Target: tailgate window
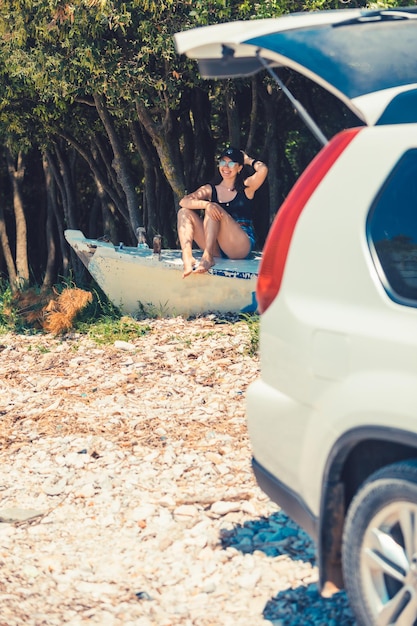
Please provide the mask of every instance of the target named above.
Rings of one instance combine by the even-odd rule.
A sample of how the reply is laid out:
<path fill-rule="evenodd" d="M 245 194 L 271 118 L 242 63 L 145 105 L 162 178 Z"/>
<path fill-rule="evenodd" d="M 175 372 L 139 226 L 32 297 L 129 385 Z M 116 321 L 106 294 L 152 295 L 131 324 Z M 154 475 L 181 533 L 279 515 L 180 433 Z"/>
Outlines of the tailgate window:
<path fill-rule="evenodd" d="M 379 194 L 368 216 L 367 233 L 370 248 L 374 263 L 381 281 L 387 293 L 394 301 L 411 306 L 417 306 L 417 149 L 407 151 L 397 164 Z"/>

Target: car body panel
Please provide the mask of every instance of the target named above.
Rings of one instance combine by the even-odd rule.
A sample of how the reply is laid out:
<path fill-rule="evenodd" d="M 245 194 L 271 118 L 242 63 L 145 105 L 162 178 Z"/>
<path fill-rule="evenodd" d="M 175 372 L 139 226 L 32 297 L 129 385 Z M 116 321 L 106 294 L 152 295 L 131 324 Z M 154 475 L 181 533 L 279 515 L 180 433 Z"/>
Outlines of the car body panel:
<path fill-rule="evenodd" d="M 417 86 L 417 8 L 410 9 L 375 11 L 352 9 L 295 14 L 264 20 L 239 21 L 194 29 L 174 35 L 177 51 L 198 60 L 202 77 L 230 77 L 248 75 L 264 69 L 259 56 L 276 66 L 285 66 L 297 71 L 311 79 L 341 99 L 368 125 L 375 123 L 381 116 L 389 102 L 396 94 Z M 372 99 L 364 97 L 372 93 Z"/>
<path fill-rule="evenodd" d="M 366 219 L 374 198 L 378 195 L 383 180 L 388 176 L 405 149 L 417 147 L 417 125 L 395 126 L 363 128 L 312 195 L 298 220 L 289 251 L 279 294 L 262 317 L 260 339 L 261 379 L 250 386 L 247 396 L 247 421 L 254 457 L 260 465 L 301 496 L 307 507 L 318 517 L 327 460 L 335 442 L 344 432 L 364 425 L 390 427 L 395 422 L 400 429 L 415 428 L 417 354 L 416 309 L 393 303 L 378 278 L 366 237 Z M 367 168 L 370 174 L 354 184 L 348 173 L 351 163 Z M 400 410 L 398 404 L 398 394 L 403 399 Z"/>

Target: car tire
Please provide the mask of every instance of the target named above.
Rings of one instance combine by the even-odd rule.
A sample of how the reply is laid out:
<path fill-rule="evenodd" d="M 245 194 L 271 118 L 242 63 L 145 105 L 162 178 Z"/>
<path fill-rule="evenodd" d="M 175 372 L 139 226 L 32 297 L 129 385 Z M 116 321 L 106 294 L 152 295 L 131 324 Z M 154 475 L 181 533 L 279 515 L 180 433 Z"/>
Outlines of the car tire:
<path fill-rule="evenodd" d="M 358 622 L 362 626 L 384 625 L 413 626 L 417 625 L 417 461 L 411 460 L 397 463 L 387 466 L 371 475 L 356 494 L 348 510 L 343 536 L 342 555 L 344 582 L 352 609 Z"/>

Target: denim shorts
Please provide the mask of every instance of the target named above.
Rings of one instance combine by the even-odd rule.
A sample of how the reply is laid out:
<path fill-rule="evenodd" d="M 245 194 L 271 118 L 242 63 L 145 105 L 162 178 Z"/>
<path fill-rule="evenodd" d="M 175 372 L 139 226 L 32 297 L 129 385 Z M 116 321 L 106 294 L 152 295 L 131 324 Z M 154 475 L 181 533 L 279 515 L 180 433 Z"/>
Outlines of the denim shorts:
<path fill-rule="evenodd" d="M 246 258 L 250 256 L 255 246 L 256 239 L 253 227 L 252 221 L 235 219 L 236 222 L 247 235 L 250 241 L 250 249 L 248 254 Z M 227 259 L 229 258 L 220 248 L 221 256 L 222 258 Z"/>
<path fill-rule="evenodd" d="M 250 249 L 249 254 L 251 253 L 255 246 L 256 239 L 253 227 L 253 225 L 252 221 L 243 220 L 239 220 L 237 219 L 236 221 L 249 238 L 250 242 Z"/>

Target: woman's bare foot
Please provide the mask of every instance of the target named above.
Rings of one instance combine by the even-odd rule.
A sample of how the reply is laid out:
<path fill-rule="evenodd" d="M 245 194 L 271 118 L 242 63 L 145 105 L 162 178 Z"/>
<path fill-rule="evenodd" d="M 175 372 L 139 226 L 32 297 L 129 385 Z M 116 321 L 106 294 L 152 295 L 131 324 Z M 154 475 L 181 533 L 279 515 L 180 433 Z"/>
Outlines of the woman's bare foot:
<path fill-rule="evenodd" d="M 193 257 L 189 258 L 191 259 L 183 260 L 184 269 L 183 274 L 183 278 L 184 278 L 190 275 L 193 271 L 197 263 L 197 262 Z"/>
<path fill-rule="evenodd" d="M 209 269 L 215 265 L 214 261 L 212 257 L 208 257 L 206 258 L 202 257 L 199 264 L 196 269 L 194 273 L 198 274 L 207 273 Z"/>

